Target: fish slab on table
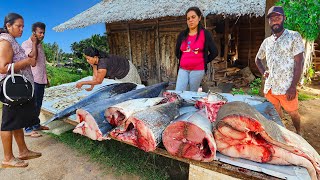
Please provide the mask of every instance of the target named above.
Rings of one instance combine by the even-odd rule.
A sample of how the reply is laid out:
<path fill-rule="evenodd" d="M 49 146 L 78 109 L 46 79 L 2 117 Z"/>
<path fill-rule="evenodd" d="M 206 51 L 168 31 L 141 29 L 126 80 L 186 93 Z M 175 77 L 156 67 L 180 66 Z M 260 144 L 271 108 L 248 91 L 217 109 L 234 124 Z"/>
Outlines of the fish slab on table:
<path fill-rule="evenodd" d="M 262 163 L 266 163 L 282 165 L 295 165 L 305 167 L 308 171 L 311 179 L 319 179 L 320 167 L 319 165 L 320 161 L 320 156 L 312 146 L 303 138 L 296 133 L 292 132 L 272 121 L 267 119 L 262 115 L 253 107 L 246 103 L 237 101 L 224 104 L 220 109 L 217 116 L 217 121 L 213 123 L 214 127 L 214 135 L 217 146 L 217 150 L 223 154 L 232 157 L 243 158 Z"/>

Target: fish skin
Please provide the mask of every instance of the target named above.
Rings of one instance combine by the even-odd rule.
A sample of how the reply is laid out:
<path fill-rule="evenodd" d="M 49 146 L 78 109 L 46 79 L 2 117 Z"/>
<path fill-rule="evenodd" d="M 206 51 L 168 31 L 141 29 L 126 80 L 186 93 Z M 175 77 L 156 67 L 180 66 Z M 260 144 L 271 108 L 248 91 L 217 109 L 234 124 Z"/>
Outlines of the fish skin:
<path fill-rule="evenodd" d="M 127 143 L 135 146 L 147 152 L 154 151 L 161 142 L 162 138 L 162 133 L 163 131 L 175 117 L 179 115 L 178 101 L 174 102 L 170 102 L 158 105 L 152 106 L 146 109 L 135 112 L 128 117 L 122 124 L 110 132 L 110 136 L 114 138 Z"/>
<path fill-rule="evenodd" d="M 100 132 L 104 138 L 114 127 L 110 125 L 110 123 L 105 119 L 104 114 L 105 110 L 109 107 L 111 106 L 128 100 L 142 98 L 151 98 L 159 96 L 162 90 L 163 90 L 168 86 L 168 82 L 162 82 L 164 83 L 159 83 L 154 85 L 148 86 L 143 88 L 130 91 L 126 93 L 120 94 L 110 98 L 104 101 L 99 101 L 79 109 L 76 112 L 77 116 L 77 120 L 81 122 L 86 121 L 86 117 L 87 118 L 94 120 L 97 125 L 99 131 L 104 130 L 104 132 Z"/>
<path fill-rule="evenodd" d="M 101 100 L 102 99 L 107 99 L 114 96 L 118 94 L 121 94 L 132 90 L 136 88 L 137 86 L 136 84 L 132 83 L 113 83 L 115 84 L 110 84 L 102 87 L 98 90 L 90 95 L 84 98 L 78 102 L 71 106 L 55 114 L 52 118 L 47 121 L 43 123 L 43 125 L 47 125 L 53 121 L 69 116 L 75 113 L 77 109 L 83 107 Z"/>
<path fill-rule="evenodd" d="M 268 120 L 263 116 L 254 108 L 246 103 L 237 101 L 228 103 L 221 107 L 218 113 L 217 120 L 215 123 L 214 133 L 219 151 L 223 154 L 233 157 L 238 157 L 239 155 L 234 151 L 230 153 L 230 151 L 226 149 L 228 142 L 232 142 L 231 134 L 235 135 L 235 133 L 223 133 L 223 127 L 229 127 L 241 134 L 245 134 L 243 140 L 236 139 L 241 142 L 238 144 L 248 144 L 248 142 L 261 146 L 261 145 L 268 148 L 272 154 L 271 153 L 269 161 L 268 157 L 264 157 L 262 162 L 269 163 L 284 163 L 284 160 L 281 160 L 281 154 L 288 164 L 300 165 L 306 167 L 312 179 L 319 179 L 320 167 L 320 156 L 308 142 L 300 136 L 292 132 L 270 120 Z M 237 142 L 233 142 L 230 148 L 237 145 Z M 292 153 L 291 155 L 283 154 L 284 152 Z M 221 138 L 221 133 L 225 137 Z M 261 144 L 261 140 L 263 140 L 264 144 Z M 311 163 L 314 167 L 309 167 Z M 274 157 L 280 158 L 275 160 Z M 310 163 L 306 162 L 307 159 Z"/>
<path fill-rule="evenodd" d="M 205 110 L 200 110 L 200 111 L 184 113 L 178 117 L 173 121 L 168 126 L 164 131 L 162 137 L 164 146 L 171 155 L 186 158 L 200 161 L 205 162 L 210 162 L 214 160 L 216 156 L 216 144 L 212 132 L 212 125 L 206 115 Z"/>

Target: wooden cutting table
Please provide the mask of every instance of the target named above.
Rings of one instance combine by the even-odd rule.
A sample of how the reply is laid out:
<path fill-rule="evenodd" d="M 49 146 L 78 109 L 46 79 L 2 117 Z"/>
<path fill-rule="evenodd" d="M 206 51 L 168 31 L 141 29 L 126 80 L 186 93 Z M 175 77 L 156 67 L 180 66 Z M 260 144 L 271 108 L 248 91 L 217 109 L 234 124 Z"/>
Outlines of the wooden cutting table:
<path fill-rule="evenodd" d="M 259 172 L 252 171 L 241 167 L 239 167 L 222 162 L 218 161 L 214 161 L 209 163 L 201 162 L 196 161 L 178 157 L 172 156 L 163 148 L 157 148 L 154 152 L 150 152 L 183 162 L 190 164 L 189 173 L 189 179 L 203 179 L 202 176 L 206 179 L 214 179 L 218 178 L 223 179 L 235 177 L 241 179 L 277 179 L 269 175 Z M 41 112 L 44 118 L 47 119 L 51 118 L 54 114 L 46 110 L 42 109 Z M 68 118 L 64 118 L 62 121 L 71 125 L 75 126 L 79 123 L 72 119 Z M 51 129 L 50 123 L 49 126 Z"/>
<path fill-rule="evenodd" d="M 217 152 L 217 160 L 208 163 L 206 162 L 202 162 L 171 156 L 165 149 L 160 147 L 155 150 L 156 151 L 151 152 L 162 156 L 190 164 L 189 173 L 189 179 L 258 179 L 303 179 L 308 179 L 309 177 L 308 173 L 305 168 L 294 166 L 283 166 L 258 163 L 251 161 L 243 159 L 227 157 Z M 230 97 L 233 100 L 237 100 L 248 101 L 254 104 L 261 104 L 257 109 L 269 119 L 270 119 L 283 126 L 283 125 L 273 106 L 269 103 L 262 103 L 263 98 L 257 97 L 253 97 L 249 96 L 244 99 L 244 96 L 233 96 L 229 94 L 223 94 L 230 102 Z M 47 109 L 51 108 L 49 108 L 43 107 L 41 113 L 42 111 L 42 122 L 49 119 L 55 114 Z M 75 119 L 75 115 L 61 120 L 67 123 L 73 127 L 79 123 Z M 61 121 L 56 121 L 51 124 L 57 123 L 61 123 Z"/>

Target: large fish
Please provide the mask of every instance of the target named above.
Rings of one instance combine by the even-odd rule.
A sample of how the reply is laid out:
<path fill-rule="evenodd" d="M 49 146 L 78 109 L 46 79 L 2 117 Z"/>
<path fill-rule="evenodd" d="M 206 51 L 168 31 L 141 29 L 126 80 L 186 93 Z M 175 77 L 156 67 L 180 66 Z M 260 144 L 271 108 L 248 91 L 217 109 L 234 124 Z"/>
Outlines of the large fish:
<path fill-rule="evenodd" d="M 98 101 L 105 100 L 116 95 L 124 93 L 132 90 L 136 88 L 137 85 L 133 83 L 117 83 L 113 84 L 110 84 L 102 87 L 98 90 L 90 95 L 84 98 L 78 102 L 71 106 L 55 114 L 52 118 L 42 124 L 46 125 L 55 120 L 72 115 L 76 112 L 76 110 L 80 108 L 96 102 Z"/>
<path fill-rule="evenodd" d="M 163 131 L 167 126 L 175 117 L 179 115 L 178 102 L 170 102 L 158 105 L 153 106 L 143 110 L 131 114 L 129 118 L 125 120 L 122 125 L 119 126 L 110 132 L 110 136 L 114 138 L 127 143 L 135 146 L 147 152 L 154 151 L 161 141 Z M 136 106 L 140 106 L 137 103 Z"/>
<path fill-rule="evenodd" d="M 233 157 L 238 157 L 247 159 L 258 162 L 265 163 L 285 165 L 296 165 L 305 167 L 308 171 L 312 179 L 316 179 L 319 178 L 320 168 L 320 156 L 310 144 L 300 136 L 292 132 L 270 120 L 268 120 L 257 111 L 257 110 L 246 103 L 242 102 L 231 102 L 222 106 L 219 111 L 218 114 L 214 132 L 214 136 L 217 144 L 217 150 L 226 155 Z"/>
<path fill-rule="evenodd" d="M 115 105 L 109 107 L 105 112 L 105 116 L 109 123 L 113 126 L 119 126 L 133 114 L 139 111 L 144 110 L 151 107 L 161 103 L 162 100 L 163 102 L 164 97 L 158 97 L 154 98 L 142 98 L 129 100 Z"/>
<path fill-rule="evenodd" d="M 128 100 L 140 98 L 151 98 L 159 96 L 162 90 L 163 90 L 168 86 L 168 82 L 161 83 L 128 92 L 123 94 L 117 95 L 104 101 L 99 101 L 93 104 L 84 107 L 76 111 L 77 119 L 80 123 L 74 128 L 73 132 L 81 134 L 90 138 L 94 140 L 101 140 L 105 139 L 107 134 L 114 128 L 110 124 L 105 118 L 104 113 L 107 108 L 111 106 Z M 91 128 L 85 128 L 89 126 Z"/>
<path fill-rule="evenodd" d="M 110 124 L 114 126 L 118 126 L 120 125 L 133 114 L 136 112 L 146 109 L 153 106 L 169 102 L 175 102 L 180 106 L 183 99 L 178 95 L 174 93 L 163 92 L 163 97 L 151 98 L 145 98 L 135 99 L 127 101 L 111 106 L 106 110 L 105 115 L 106 118 Z"/>
<path fill-rule="evenodd" d="M 204 109 L 196 112 L 191 112 L 183 114 L 176 118 L 164 131 L 162 137 L 164 146 L 171 155 L 186 158 L 205 162 L 209 162 L 215 159 L 216 151 L 216 146 L 215 141 L 213 137 L 212 130 L 212 125 L 207 117 Z"/>

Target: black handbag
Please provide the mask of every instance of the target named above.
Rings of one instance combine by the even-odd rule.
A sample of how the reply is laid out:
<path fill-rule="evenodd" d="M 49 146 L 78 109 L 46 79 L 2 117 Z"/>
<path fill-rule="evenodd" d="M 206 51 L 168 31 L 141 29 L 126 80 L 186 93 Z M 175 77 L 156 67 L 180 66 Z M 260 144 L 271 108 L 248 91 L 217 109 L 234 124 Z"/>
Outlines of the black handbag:
<path fill-rule="evenodd" d="M 33 99 L 34 91 L 34 87 L 33 85 L 24 75 L 20 74 L 15 74 L 14 71 L 14 63 L 8 65 L 8 74 L 5 78 L 1 80 L 0 85 L 1 83 L 1 96 L 0 100 L 2 101 L 4 105 L 21 105 L 26 103 Z"/>

